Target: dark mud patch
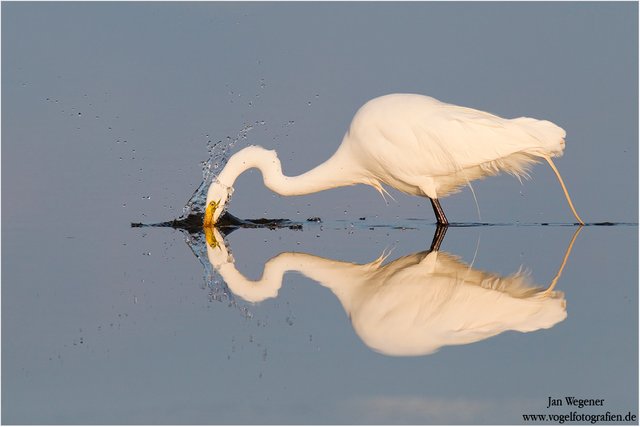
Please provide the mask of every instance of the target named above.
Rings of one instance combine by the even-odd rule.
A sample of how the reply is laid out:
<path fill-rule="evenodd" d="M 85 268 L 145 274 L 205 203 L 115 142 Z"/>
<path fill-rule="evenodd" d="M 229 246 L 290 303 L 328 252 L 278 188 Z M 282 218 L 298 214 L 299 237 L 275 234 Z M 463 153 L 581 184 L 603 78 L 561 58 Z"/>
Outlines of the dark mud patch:
<path fill-rule="evenodd" d="M 257 228 L 280 229 L 285 228 L 299 230 L 303 229 L 303 223 L 289 220 L 290 219 L 269 219 L 265 218 L 253 219 L 241 219 L 225 211 L 216 224 L 216 228 L 227 234 L 236 229 L 243 228 Z M 164 227 L 184 230 L 190 233 L 197 233 L 202 231 L 204 216 L 202 213 L 194 213 L 185 217 L 163 222 L 147 224 L 143 223 L 131 223 L 131 227 L 135 228 L 142 227 Z"/>

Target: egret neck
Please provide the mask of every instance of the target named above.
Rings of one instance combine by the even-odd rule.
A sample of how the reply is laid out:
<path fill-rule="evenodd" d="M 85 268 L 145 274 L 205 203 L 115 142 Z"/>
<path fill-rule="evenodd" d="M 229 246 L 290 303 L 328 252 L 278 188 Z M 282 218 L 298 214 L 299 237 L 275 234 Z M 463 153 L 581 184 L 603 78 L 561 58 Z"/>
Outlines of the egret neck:
<path fill-rule="evenodd" d="M 298 176 L 290 177 L 283 175 L 281 163 L 275 151 L 256 146 L 250 146 L 238 152 L 231 157 L 223 170 L 211 186 L 207 196 L 204 227 L 215 224 L 229 198 L 232 187 L 237 177 L 247 170 L 253 168 L 259 169 L 262 173 L 265 186 L 271 190 L 283 196 L 302 195 L 313 193 L 327 189 L 364 183 L 379 187 L 376 181 L 366 177 L 361 167 L 348 152 L 349 148 L 348 144 L 343 144 L 328 160 L 309 171 Z"/>
<path fill-rule="evenodd" d="M 233 155 L 218 178 L 221 184 L 232 187 L 238 176 L 248 169 L 255 168 L 259 169 L 262 173 L 265 186 L 271 190 L 283 196 L 303 195 L 337 187 L 346 186 L 363 183 L 362 175 L 354 161 L 346 161 L 349 157 L 343 152 L 348 148 L 342 147 L 328 160 L 309 171 L 298 176 L 290 177 L 283 175 L 281 163 L 275 151 L 256 146 L 250 146 Z"/>

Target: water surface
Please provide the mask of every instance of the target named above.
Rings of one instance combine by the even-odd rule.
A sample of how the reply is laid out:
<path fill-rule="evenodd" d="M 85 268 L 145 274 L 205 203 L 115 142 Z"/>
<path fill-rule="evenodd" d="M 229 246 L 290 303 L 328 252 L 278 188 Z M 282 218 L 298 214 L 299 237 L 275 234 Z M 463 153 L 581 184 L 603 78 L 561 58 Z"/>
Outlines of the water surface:
<path fill-rule="evenodd" d="M 5 372 L 4 416 L 25 422 L 192 423 L 391 423 L 522 422 L 518 414 L 544 410 L 549 392 L 604 397 L 609 411 L 634 410 L 636 402 L 629 392 L 636 386 L 637 287 L 629 256 L 608 248 L 632 248 L 637 227 L 587 227 L 581 230 L 557 287 L 566 300 L 566 318 L 527 333 L 509 331 L 470 344 L 445 346 L 423 356 L 395 357 L 367 344 L 358 334 L 334 292 L 297 273 L 286 274 L 276 297 L 253 305 L 234 295 L 221 293 L 217 283 L 205 281 L 206 271 L 189 249 L 181 232 L 168 229 L 125 229 L 113 227 L 98 235 L 90 226 L 54 230 L 42 227 L 28 239 L 18 230 L 5 230 L 5 238 L 17 242 L 15 255 L 6 257 L 12 271 L 24 272 L 26 280 L 6 294 L 25 303 L 19 307 L 4 307 L 5 324 L 20 326 L 20 335 L 5 335 L 4 365 L 14 368 Z M 392 249 L 388 261 L 429 250 L 434 227 L 424 226 L 412 230 L 391 228 L 322 228 L 315 223 L 300 230 L 236 230 L 226 238 L 238 271 L 254 281 L 262 275 L 265 261 L 283 252 L 305 252 L 328 259 L 365 265 Z M 506 277 L 525 267 L 535 284 L 548 285 L 556 274 L 574 230 L 568 227 L 450 228 L 440 249 L 477 269 Z M 43 402 L 35 412 L 29 402 Z M 60 269 L 71 261 L 76 268 Z"/>

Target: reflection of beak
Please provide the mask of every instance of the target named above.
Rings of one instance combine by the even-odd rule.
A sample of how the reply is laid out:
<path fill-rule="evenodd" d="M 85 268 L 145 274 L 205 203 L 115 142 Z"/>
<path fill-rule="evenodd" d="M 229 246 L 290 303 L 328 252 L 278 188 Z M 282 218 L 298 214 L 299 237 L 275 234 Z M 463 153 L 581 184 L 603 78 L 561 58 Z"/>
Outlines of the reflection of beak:
<path fill-rule="evenodd" d="M 220 201 L 216 202 L 215 201 L 211 201 L 206 207 L 205 211 L 204 220 L 203 226 L 206 228 L 211 226 L 215 224 L 214 218 L 214 214 L 220 203 Z"/>
<path fill-rule="evenodd" d="M 219 247 L 219 243 L 214 233 L 215 228 L 213 226 L 209 226 L 205 225 L 204 227 L 205 237 L 208 245 L 212 248 L 214 248 Z"/>

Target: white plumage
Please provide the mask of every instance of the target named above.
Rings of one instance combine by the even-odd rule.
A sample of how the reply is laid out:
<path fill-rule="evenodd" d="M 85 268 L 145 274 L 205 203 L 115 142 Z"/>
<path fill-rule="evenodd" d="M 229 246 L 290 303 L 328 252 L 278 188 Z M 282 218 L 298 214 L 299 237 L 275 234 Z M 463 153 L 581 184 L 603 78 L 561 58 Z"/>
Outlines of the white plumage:
<path fill-rule="evenodd" d="M 364 105 L 357 111 L 341 144 L 333 156 L 312 170 L 296 177 L 284 177 L 277 154 L 257 146 L 247 147 L 234 155 L 208 190 L 205 226 L 214 223 L 222 212 L 237 176 L 252 167 L 260 169 L 266 186 L 281 195 L 301 195 L 337 187 L 358 184 L 368 184 L 384 194 L 383 185 L 388 185 L 408 194 L 431 198 L 438 223 L 446 225 L 447 221 L 438 200 L 456 191 L 476 179 L 507 172 L 519 178 L 527 175 L 528 167 L 543 159 L 547 160 L 559 179 L 571 208 L 579 222 L 583 223 L 576 212 L 560 176 L 550 158 L 562 155 L 565 145 L 565 130 L 548 121 L 528 118 L 505 119 L 486 112 L 444 103 L 427 96 L 412 94 L 392 94 L 373 99 Z"/>
<path fill-rule="evenodd" d="M 409 194 L 429 197 L 435 199 L 447 196 L 471 180 L 503 172 L 524 176 L 529 165 L 545 155 L 552 157 L 563 154 L 565 131 L 550 122 L 526 118 L 508 120 L 485 112 L 444 103 L 430 97 L 410 94 L 393 94 L 374 99 L 365 104 L 356 114 L 342 144 L 351 152 L 351 158 L 371 177 Z"/>

